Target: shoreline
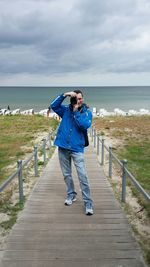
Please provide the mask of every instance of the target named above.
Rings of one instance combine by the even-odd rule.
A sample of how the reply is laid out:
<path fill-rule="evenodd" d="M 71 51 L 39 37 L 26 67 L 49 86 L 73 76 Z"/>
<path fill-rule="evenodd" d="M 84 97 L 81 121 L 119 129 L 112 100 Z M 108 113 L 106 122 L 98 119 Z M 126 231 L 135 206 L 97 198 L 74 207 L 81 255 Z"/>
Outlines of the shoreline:
<path fill-rule="evenodd" d="M 107 111 L 106 109 L 102 108 L 98 110 L 95 106 L 91 109 L 93 116 L 93 117 L 97 117 L 114 116 L 135 116 L 150 115 L 150 110 L 148 109 L 142 108 L 138 110 L 133 109 L 129 109 L 128 111 L 121 110 L 123 109 L 116 108 L 112 111 Z M 49 117 L 54 118 L 58 116 L 55 112 L 51 111 L 48 110 L 50 109 L 43 109 L 39 111 L 33 111 L 35 110 L 31 108 L 31 109 L 24 110 L 18 109 L 20 108 L 12 110 L 8 109 L 2 109 L 4 108 L 0 109 L 0 115 L 15 115 L 19 114 L 24 115 L 41 115 Z"/>

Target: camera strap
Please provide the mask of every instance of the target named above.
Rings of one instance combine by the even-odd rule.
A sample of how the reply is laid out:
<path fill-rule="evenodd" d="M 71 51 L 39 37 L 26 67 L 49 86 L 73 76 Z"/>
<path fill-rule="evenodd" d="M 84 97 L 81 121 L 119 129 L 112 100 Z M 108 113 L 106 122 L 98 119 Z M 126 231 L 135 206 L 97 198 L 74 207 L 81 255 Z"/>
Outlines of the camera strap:
<path fill-rule="evenodd" d="M 89 146 L 89 143 L 88 134 L 87 130 L 85 130 L 83 131 L 85 142 L 84 148 L 85 147 Z M 81 112 L 79 113 L 83 113 L 84 109 L 83 111 L 83 106 L 82 106 L 77 109 Z"/>

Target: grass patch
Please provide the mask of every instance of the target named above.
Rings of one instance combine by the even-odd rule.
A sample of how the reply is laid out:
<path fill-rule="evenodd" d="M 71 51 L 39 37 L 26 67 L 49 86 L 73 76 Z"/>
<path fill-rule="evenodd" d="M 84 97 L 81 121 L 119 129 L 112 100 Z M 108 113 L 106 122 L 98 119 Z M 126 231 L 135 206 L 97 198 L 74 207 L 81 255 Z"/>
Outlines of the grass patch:
<path fill-rule="evenodd" d="M 17 159 L 18 158 L 25 155 L 25 152 L 20 150 L 21 151 L 17 151 L 16 154 Z"/>
<path fill-rule="evenodd" d="M 40 146 L 42 137 L 45 137 L 45 134 L 49 132 L 49 131 L 53 133 L 56 128 L 59 122 L 54 119 L 45 117 L 39 115 L 29 116 L 19 115 L 14 116 L 0 116 L 0 173 L 0 183 L 10 175 L 14 170 L 17 166 L 16 161 L 20 159 L 24 160 L 27 153 L 33 152 L 33 147 L 36 141 Z M 3 220 L 0 224 L 0 228 L 3 229 L 2 232 L 3 236 L 5 236 L 16 222 L 18 214 L 23 208 L 23 203 L 18 203 L 14 205 L 14 199 L 10 200 L 13 194 L 16 189 L 16 184 L 11 182 L 11 186 L 7 188 L 1 193 L 0 206 L 0 212 Z M 25 199 L 28 194 L 35 181 L 33 178 L 34 174 L 27 166 L 23 171 L 23 182 L 26 183 L 26 192 L 24 191 Z M 43 168 L 44 162 L 42 161 L 37 162 L 39 166 L 38 171 L 40 175 Z M 55 148 L 56 147 L 51 146 L 49 152 L 47 155 L 47 159 L 51 157 Z M 48 146 L 46 149 L 48 150 Z M 18 185 L 17 188 L 18 191 Z"/>
<path fill-rule="evenodd" d="M 130 117 L 119 117 L 112 117 L 98 118 L 94 119 L 94 123 L 97 130 L 100 132 L 104 131 L 106 136 L 107 135 L 110 137 L 114 137 L 121 141 L 122 145 L 118 147 L 115 147 L 119 158 L 126 158 L 128 161 L 128 166 L 134 173 L 137 177 L 140 182 L 141 182 L 145 189 L 150 190 L 150 184 L 148 178 L 150 175 L 150 168 L 149 170 L 150 162 L 149 156 L 150 154 L 150 116 Z"/>
<path fill-rule="evenodd" d="M 38 161 L 38 165 L 41 166 L 45 165 L 44 164 L 44 162 L 42 161 Z"/>
<path fill-rule="evenodd" d="M 98 132 L 104 132 L 106 137 L 108 137 L 113 145 L 113 150 L 115 149 L 114 153 L 120 160 L 127 159 L 128 163 L 127 167 L 129 170 L 135 177 L 144 189 L 150 194 L 150 128 L 150 116 L 140 116 L 124 117 L 110 116 L 112 117 L 96 118 L 94 120 L 94 126 Z M 135 196 L 141 207 L 141 210 L 137 213 L 134 204 L 132 207 L 132 196 L 130 201 L 122 205 L 124 208 L 130 219 L 131 224 L 138 241 L 143 251 L 144 256 L 149 267 L 150 265 L 150 243 L 147 228 L 149 225 L 150 211 L 150 205 L 146 199 L 143 196 L 135 187 L 129 179 L 127 179 L 127 185 L 131 188 L 133 196 Z M 115 192 L 116 197 L 118 198 L 118 185 L 111 180 L 112 186 Z M 118 165 L 115 164 L 115 170 L 117 170 L 117 176 L 118 174 Z M 142 226 L 146 228 L 142 230 Z M 119 175 L 121 174 L 119 171 Z M 119 197 L 120 200 L 120 194 Z"/>
<path fill-rule="evenodd" d="M 18 212 L 22 210 L 24 205 L 21 203 L 17 203 L 17 204 L 13 206 L 12 204 L 8 202 L 9 203 L 1 204 L 0 209 L 0 213 L 5 213 L 9 216 L 9 220 L 4 221 L 0 223 L 0 226 L 6 230 L 11 229 L 12 227 L 15 223 L 17 219 Z"/>
<path fill-rule="evenodd" d="M 119 157 L 128 159 L 128 166 L 127 166 L 129 170 L 135 177 L 144 189 L 149 193 L 150 193 L 150 184 L 149 180 L 150 174 L 150 161 L 149 157 L 150 153 L 150 142 L 146 140 L 140 142 L 140 140 L 131 140 L 121 149 L 119 149 L 118 154 Z M 148 213 L 148 217 L 150 217 L 150 205 L 132 184 L 130 181 L 130 186 L 132 190 L 133 195 L 138 198 L 139 203 L 146 209 Z"/>
<path fill-rule="evenodd" d="M 24 152 L 21 148 L 22 146 L 27 145 L 33 141 L 35 137 L 35 135 L 39 132 L 49 131 L 51 129 L 55 129 L 59 122 L 51 118 L 44 117 L 39 115 L 29 116 L 20 115 L 16 115 L 14 116 L 0 116 L 0 130 L 1 128 L 0 135 L 0 183 L 10 174 L 8 170 L 6 170 L 6 167 L 15 162 L 20 158 L 24 156 Z"/>
<path fill-rule="evenodd" d="M 149 180 L 150 174 L 150 156 L 149 158 L 150 152 L 150 116 L 142 116 L 124 117 L 110 116 L 112 117 L 98 118 L 94 118 L 94 124 L 97 130 L 100 132 L 104 131 L 106 135 L 119 141 L 119 146 L 115 146 L 115 152 L 119 159 L 127 159 L 128 163 L 128 169 L 135 177 L 144 189 L 150 194 L 150 184 Z M 137 196 L 141 205 L 145 207 L 150 217 L 150 206 L 148 203 L 132 184 L 130 182 L 133 194 Z"/>
<path fill-rule="evenodd" d="M 150 191 L 150 185 L 149 181 L 150 173 L 150 157 L 149 159 L 150 153 L 150 142 L 146 141 L 134 140 L 130 140 L 122 149 L 118 150 L 118 153 L 119 157 L 128 159 L 128 169 L 133 173 L 140 183 L 146 190 Z"/>

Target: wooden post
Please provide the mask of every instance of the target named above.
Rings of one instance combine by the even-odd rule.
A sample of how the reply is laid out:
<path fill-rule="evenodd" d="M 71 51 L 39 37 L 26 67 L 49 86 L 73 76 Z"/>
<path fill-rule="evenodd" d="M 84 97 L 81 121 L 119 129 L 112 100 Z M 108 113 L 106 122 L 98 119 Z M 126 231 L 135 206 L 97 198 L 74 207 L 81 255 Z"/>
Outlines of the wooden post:
<path fill-rule="evenodd" d="M 22 160 L 18 160 L 17 162 L 18 172 L 18 177 L 19 191 L 19 199 L 22 204 L 24 200 L 23 189 L 23 185 L 22 170 Z"/>
<path fill-rule="evenodd" d="M 44 166 L 46 163 L 46 139 L 45 138 L 41 141 L 43 141 L 43 156 Z"/>
<path fill-rule="evenodd" d="M 94 127 L 94 149 L 96 146 L 96 129 Z"/>
<path fill-rule="evenodd" d="M 109 148 L 109 177 L 112 178 L 112 145 L 110 145 Z"/>
<path fill-rule="evenodd" d="M 126 201 L 126 173 L 125 168 L 127 165 L 127 160 L 125 159 L 121 162 L 123 163 L 122 170 L 122 194 L 121 201 L 125 203 Z"/>
<path fill-rule="evenodd" d="M 105 140 L 102 136 L 102 145 L 101 158 L 101 165 L 104 165 L 104 142 Z"/>
<path fill-rule="evenodd" d="M 34 166 L 35 176 L 38 177 L 38 147 L 36 146 L 34 146 Z"/>
<path fill-rule="evenodd" d="M 97 134 L 97 155 L 99 155 L 99 136 Z"/>

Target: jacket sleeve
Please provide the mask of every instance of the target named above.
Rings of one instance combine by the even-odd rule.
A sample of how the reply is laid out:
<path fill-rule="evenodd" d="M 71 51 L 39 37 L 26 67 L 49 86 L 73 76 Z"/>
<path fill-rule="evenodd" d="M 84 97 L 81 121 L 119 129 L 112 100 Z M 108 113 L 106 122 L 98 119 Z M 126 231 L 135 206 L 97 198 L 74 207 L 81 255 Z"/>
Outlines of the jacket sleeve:
<path fill-rule="evenodd" d="M 79 111 L 75 111 L 74 113 L 74 117 L 75 121 L 79 128 L 83 129 L 81 130 L 86 130 L 91 126 L 92 122 L 92 114 L 90 110 L 88 108 L 86 111 L 82 113 Z"/>
<path fill-rule="evenodd" d="M 66 106 L 61 104 L 66 97 L 66 95 L 65 97 L 62 93 L 62 95 L 57 96 L 52 102 L 50 105 L 50 106 L 54 112 L 55 112 L 62 118 L 65 111 L 67 107 Z"/>

